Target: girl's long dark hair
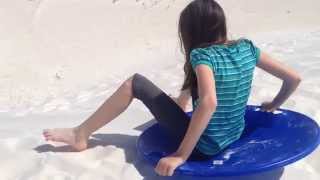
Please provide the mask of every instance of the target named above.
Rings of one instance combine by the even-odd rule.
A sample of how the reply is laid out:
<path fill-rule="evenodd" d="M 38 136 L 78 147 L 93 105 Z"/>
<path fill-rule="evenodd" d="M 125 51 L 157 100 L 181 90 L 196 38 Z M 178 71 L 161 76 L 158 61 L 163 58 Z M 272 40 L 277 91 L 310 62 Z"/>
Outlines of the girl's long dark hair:
<path fill-rule="evenodd" d="M 178 27 L 178 32 L 180 41 L 180 45 L 181 49 L 185 56 L 184 72 L 185 72 L 184 82 L 182 86 L 181 90 L 189 89 L 191 90 L 197 86 L 196 76 L 191 66 L 190 59 L 190 52 L 196 48 L 208 46 L 214 44 L 224 44 L 227 40 L 227 33 L 226 20 L 225 15 L 223 10 L 219 4 L 213 0 L 194 0 L 184 8 L 180 15 Z"/>

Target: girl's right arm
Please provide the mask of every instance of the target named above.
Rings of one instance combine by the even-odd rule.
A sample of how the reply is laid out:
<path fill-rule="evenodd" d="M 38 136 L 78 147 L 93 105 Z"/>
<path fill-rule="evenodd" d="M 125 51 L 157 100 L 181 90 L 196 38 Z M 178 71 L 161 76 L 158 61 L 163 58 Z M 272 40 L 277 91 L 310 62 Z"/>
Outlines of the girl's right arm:
<path fill-rule="evenodd" d="M 289 97 L 295 90 L 299 84 L 301 80 L 301 78 L 297 72 L 285 65 L 276 60 L 264 52 L 261 52 L 260 57 L 258 61 L 257 66 L 267 72 L 283 80 L 282 86 L 280 90 L 274 99 L 270 102 L 266 102 L 262 103 L 262 110 L 270 112 L 272 112 L 281 106 Z"/>

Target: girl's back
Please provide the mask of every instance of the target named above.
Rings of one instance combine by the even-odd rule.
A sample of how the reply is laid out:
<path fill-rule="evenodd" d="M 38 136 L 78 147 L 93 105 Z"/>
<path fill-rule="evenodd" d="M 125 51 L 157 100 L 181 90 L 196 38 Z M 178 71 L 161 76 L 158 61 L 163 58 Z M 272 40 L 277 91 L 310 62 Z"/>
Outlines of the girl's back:
<path fill-rule="evenodd" d="M 217 100 L 217 105 L 215 113 L 213 114 L 207 127 L 201 137 L 197 145 L 200 150 L 208 154 L 214 154 L 239 138 L 244 128 L 244 115 L 247 102 L 249 97 L 253 75 L 254 70 L 259 58 L 260 51 L 249 39 L 241 39 L 230 45 L 212 45 L 205 48 L 197 48 L 191 51 L 190 60 L 193 69 L 199 64 L 206 64 L 211 68 L 214 74 Z M 198 98 L 193 104 L 193 107 L 196 108 L 198 102 Z"/>

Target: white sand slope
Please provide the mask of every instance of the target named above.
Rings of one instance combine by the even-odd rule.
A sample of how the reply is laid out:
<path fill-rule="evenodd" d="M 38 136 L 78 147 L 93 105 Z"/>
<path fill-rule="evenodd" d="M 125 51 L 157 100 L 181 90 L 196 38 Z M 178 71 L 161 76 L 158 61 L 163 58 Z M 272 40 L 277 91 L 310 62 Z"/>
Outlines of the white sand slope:
<path fill-rule="evenodd" d="M 176 95 L 183 79 L 183 59 L 180 53 L 177 36 L 177 20 L 179 12 L 189 1 L 178 0 L 141 0 L 137 1 L 127 0 L 12 0 L 8 1 L 0 0 L 0 124 L 0 180 L 46 180 L 129 179 L 135 180 L 142 179 L 151 180 L 164 178 L 156 176 L 151 167 L 141 161 L 136 155 L 135 142 L 141 131 L 150 125 L 153 117 L 140 101 L 135 100 L 126 112 L 98 131 L 91 137 L 88 150 L 79 153 L 71 151 L 70 147 L 61 144 L 45 142 L 41 135 L 42 129 L 50 127 L 71 127 L 83 121 L 108 97 L 119 87 L 122 81 L 135 72 L 143 74 L 168 93 Z M 319 15 L 320 4 L 319 0 L 294 1 L 285 0 L 280 2 L 276 0 L 263 1 L 235 0 L 220 1 L 225 8 L 229 18 L 230 34 L 233 38 L 244 36 L 254 39 L 258 46 L 299 71 L 303 78 L 301 85 L 294 95 L 285 103 L 283 107 L 304 113 L 320 122 L 320 61 L 320 24 Z M 315 180 L 320 178 L 320 152 L 318 150 L 305 159 L 287 167 L 283 173 L 281 179 L 290 180 L 298 180 L 302 179 Z M 280 87 L 281 82 L 257 69 L 249 104 L 258 104 L 273 97 Z M 261 174 L 241 179 L 268 179 L 270 174 Z M 187 176 L 182 179 L 193 179 Z"/>

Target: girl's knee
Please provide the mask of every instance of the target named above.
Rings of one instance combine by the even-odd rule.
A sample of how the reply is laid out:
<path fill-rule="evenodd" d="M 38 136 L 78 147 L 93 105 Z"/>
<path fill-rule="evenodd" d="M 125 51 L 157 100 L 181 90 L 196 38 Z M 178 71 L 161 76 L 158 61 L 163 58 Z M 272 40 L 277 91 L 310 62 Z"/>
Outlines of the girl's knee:
<path fill-rule="evenodd" d="M 137 81 L 142 79 L 144 76 L 138 73 L 134 73 L 131 78 L 132 78 L 133 81 Z"/>
<path fill-rule="evenodd" d="M 128 79 L 124 81 L 122 85 L 126 93 L 126 94 L 131 95 L 133 95 L 133 83 L 134 75 L 128 78 Z"/>
<path fill-rule="evenodd" d="M 136 90 L 142 85 L 138 85 L 142 83 L 141 82 L 143 76 L 138 73 L 135 73 L 126 80 L 123 82 L 122 86 L 126 92 L 126 94 L 131 95 L 134 97 L 136 97 L 136 95 L 139 90 Z"/>
<path fill-rule="evenodd" d="M 139 87 L 139 83 L 141 84 L 140 82 L 143 76 L 141 74 L 137 73 L 134 73 L 136 74 L 132 74 L 134 75 L 130 77 L 132 78 L 128 78 L 132 81 L 130 81 L 131 83 L 131 87 L 132 93 L 134 97 L 137 97 L 139 90 L 138 90 L 140 86 Z"/>

